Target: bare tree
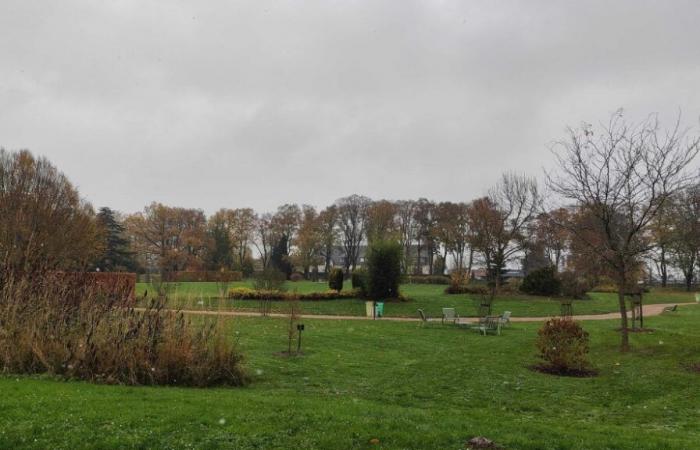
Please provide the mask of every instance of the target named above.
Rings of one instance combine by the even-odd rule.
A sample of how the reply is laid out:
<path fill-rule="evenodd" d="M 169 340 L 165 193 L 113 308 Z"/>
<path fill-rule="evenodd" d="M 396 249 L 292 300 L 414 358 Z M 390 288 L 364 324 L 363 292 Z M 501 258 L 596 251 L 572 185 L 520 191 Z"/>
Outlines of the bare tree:
<path fill-rule="evenodd" d="M 350 269 L 354 270 L 357 264 L 362 243 L 366 233 L 367 215 L 367 211 L 372 201 L 367 197 L 356 195 L 352 195 L 340 199 L 335 202 L 338 212 L 338 222 L 342 238 L 342 244 L 345 256 L 345 262 L 344 267 L 346 274 L 350 273 Z"/>
<path fill-rule="evenodd" d="M 470 226 L 473 233 L 472 238 L 474 249 L 478 251 L 484 256 L 489 278 L 494 283 L 497 290 L 500 285 L 503 270 L 508 262 L 517 254 L 522 252 L 527 243 L 526 238 L 529 226 L 540 210 L 541 202 L 536 180 L 528 177 L 509 173 L 503 175 L 501 180 L 490 192 L 488 197 L 474 201 L 470 206 Z"/>
<path fill-rule="evenodd" d="M 337 227 L 338 217 L 338 210 L 336 205 L 331 205 L 319 213 L 318 222 L 319 220 L 319 230 L 320 238 L 322 243 L 321 248 L 321 255 L 324 260 L 325 266 L 324 271 L 326 275 L 329 273 L 331 265 L 333 250 L 338 240 L 338 231 Z"/>
<path fill-rule="evenodd" d="M 547 175 L 548 184 L 552 190 L 586 211 L 590 216 L 598 236 L 589 240 L 588 235 L 572 227 L 573 238 L 589 246 L 609 267 L 616 277 L 621 324 L 621 351 L 628 351 L 629 345 L 625 293 L 631 283 L 637 282 L 632 276 L 639 265 L 641 256 L 651 249 L 654 243 L 646 237 L 651 222 L 670 197 L 686 187 L 695 178 L 684 170 L 698 153 L 700 140 L 696 137 L 688 137 L 688 131 L 680 128 L 680 114 L 673 128 L 663 131 L 655 115 L 638 124 L 627 124 L 619 110 L 602 129 L 600 134 L 596 135 L 592 125 L 586 124 L 577 129 L 569 129 L 567 139 L 558 143 L 555 149 L 559 172 Z"/>
<path fill-rule="evenodd" d="M 700 254 L 700 183 L 678 193 L 674 198 L 669 209 L 671 218 L 673 236 L 668 246 L 671 254 L 671 262 L 681 270 L 684 276 L 687 291 L 691 290 L 695 272 L 695 267 L 699 260 Z"/>
<path fill-rule="evenodd" d="M 366 233 L 368 241 L 393 239 L 398 236 L 398 225 L 396 217 L 397 209 L 396 204 L 386 200 L 379 200 L 371 203 L 367 211 L 367 229 Z"/>
<path fill-rule="evenodd" d="M 256 223 L 255 224 L 256 216 L 252 208 L 237 208 L 230 211 L 228 218 L 229 232 L 234 254 L 234 263 L 238 270 L 242 270 L 246 263 L 246 261 L 250 256 L 250 246 L 252 242 Z"/>
<path fill-rule="evenodd" d="M 563 262 L 563 257 L 568 247 L 570 235 L 566 226 L 562 226 L 559 224 L 566 224 L 571 221 L 569 209 L 564 208 L 558 208 L 551 211 L 540 214 L 537 218 L 534 224 L 533 237 L 536 242 L 540 243 L 543 249 L 548 262 L 552 266 L 559 271 Z"/>
<path fill-rule="evenodd" d="M 435 251 L 435 203 L 422 197 L 416 203 L 414 214 L 414 219 L 416 226 L 416 250 L 414 272 L 421 275 L 423 271 L 422 262 L 422 258 L 423 250 L 425 250 L 428 256 L 428 262 L 430 273 L 432 273 L 432 264 Z"/>
<path fill-rule="evenodd" d="M 466 269 L 467 273 L 471 272 L 473 260 L 473 249 L 469 244 L 471 238 L 471 234 L 469 224 L 469 209 L 467 204 L 463 203 L 441 202 L 436 206 L 436 236 L 441 241 L 443 250 L 443 260 L 446 261 L 448 252 L 451 254 L 458 271 Z M 465 267 L 464 259 L 466 250 L 469 249 L 469 254 L 467 266 Z"/>
<path fill-rule="evenodd" d="M 321 249 L 323 244 L 321 232 L 321 224 L 320 217 L 315 208 L 310 205 L 302 205 L 302 216 L 299 227 L 294 242 L 295 248 L 294 255 L 294 260 L 298 265 L 302 267 L 305 279 L 308 279 L 311 266 L 316 267 L 320 260 Z"/>
<path fill-rule="evenodd" d="M 272 249 L 276 242 L 275 230 L 272 223 L 272 216 L 269 212 L 255 218 L 254 236 L 253 243 L 260 256 L 263 269 L 268 267 L 272 251 Z"/>
<path fill-rule="evenodd" d="M 399 241 L 403 248 L 403 252 L 402 271 L 405 275 L 408 272 L 410 264 L 409 261 L 410 250 L 415 238 L 415 234 L 416 226 L 414 217 L 415 213 L 416 202 L 412 200 L 404 200 L 396 202 L 397 217 L 397 223 L 399 235 Z"/>

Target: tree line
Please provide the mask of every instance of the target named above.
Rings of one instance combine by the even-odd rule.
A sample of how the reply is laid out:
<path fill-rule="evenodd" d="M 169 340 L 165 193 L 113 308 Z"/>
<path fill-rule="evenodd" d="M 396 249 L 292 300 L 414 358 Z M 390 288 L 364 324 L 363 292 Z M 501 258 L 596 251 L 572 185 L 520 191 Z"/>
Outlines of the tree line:
<path fill-rule="evenodd" d="M 520 262 L 525 272 L 545 265 L 575 273 L 578 278 L 595 279 L 605 276 L 617 287 L 622 325 L 622 347 L 627 349 L 625 294 L 651 273 L 648 268 L 653 267 L 665 285 L 672 267 L 681 272 L 689 289 L 698 272 L 700 241 L 700 192 L 698 171 L 689 169 L 700 148 L 700 137 L 680 125 L 680 116 L 672 128 L 662 128 L 655 115 L 638 123 L 629 123 L 620 111 L 598 127 L 588 124 L 568 129 L 566 137 L 553 146 L 554 170 L 546 173 L 546 197 L 533 177 L 511 173 L 504 174 L 485 196 L 466 202 L 436 202 L 426 199 L 393 201 L 350 195 L 319 211 L 311 205 L 284 204 L 272 213 L 257 213 L 249 208 L 223 209 L 207 218 L 202 210 L 151 204 L 142 211 L 122 217 L 106 207 L 97 214 L 63 175 L 44 158 L 37 158 L 25 150 L 17 152 L 0 151 L 0 266 L 4 275 L 15 270 L 55 269 L 144 270 L 172 271 L 228 268 L 250 273 L 257 267 L 274 267 L 288 274 L 297 269 L 309 278 L 320 265 L 327 273 L 336 251 L 343 255 L 343 270 L 350 274 L 359 264 L 363 246 L 376 240 L 394 240 L 403 247 L 402 273 L 423 273 L 446 274 L 449 260 L 453 271 L 469 273 L 477 265 L 486 269 L 487 278 L 498 288 L 506 265 Z"/>

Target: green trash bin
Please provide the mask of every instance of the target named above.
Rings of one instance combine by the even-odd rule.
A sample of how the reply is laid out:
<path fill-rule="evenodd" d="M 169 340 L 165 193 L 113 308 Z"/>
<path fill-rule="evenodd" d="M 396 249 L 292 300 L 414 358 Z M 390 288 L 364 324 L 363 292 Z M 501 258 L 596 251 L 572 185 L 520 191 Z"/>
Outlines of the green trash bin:
<path fill-rule="evenodd" d="M 383 317 L 384 313 L 384 303 L 382 302 L 377 302 L 375 307 L 375 311 L 376 317 Z"/>

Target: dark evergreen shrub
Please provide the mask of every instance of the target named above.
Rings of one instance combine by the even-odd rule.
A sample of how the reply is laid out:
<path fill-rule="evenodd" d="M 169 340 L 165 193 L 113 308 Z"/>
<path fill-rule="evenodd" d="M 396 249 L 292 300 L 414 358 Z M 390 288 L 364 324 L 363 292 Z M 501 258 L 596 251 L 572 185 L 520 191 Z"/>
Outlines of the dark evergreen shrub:
<path fill-rule="evenodd" d="M 353 272 L 351 278 L 352 288 L 360 293 L 360 297 L 365 297 L 367 292 L 367 272 L 362 269 L 358 269 Z"/>
<path fill-rule="evenodd" d="M 328 284 L 329 288 L 333 290 L 340 291 L 343 289 L 343 285 L 344 277 L 343 270 L 339 268 L 334 268 L 329 271 L 328 277 Z"/>
<path fill-rule="evenodd" d="M 561 288 L 561 283 L 557 276 L 554 267 L 549 266 L 531 272 L 524 278 L 520 289 L 527 294 L 545 296 L 550 296 L 559 295 Z"/>
<path fill-rule="evenodd" d="M 389 299 L 395 299 L 399 297 L 399 286 L 401 279 L 402 246 L 398 243 L 393 241 L 376 241 L 369 247 L 366 259 L 367 263 L 367 296 L 374 301 Z"/>

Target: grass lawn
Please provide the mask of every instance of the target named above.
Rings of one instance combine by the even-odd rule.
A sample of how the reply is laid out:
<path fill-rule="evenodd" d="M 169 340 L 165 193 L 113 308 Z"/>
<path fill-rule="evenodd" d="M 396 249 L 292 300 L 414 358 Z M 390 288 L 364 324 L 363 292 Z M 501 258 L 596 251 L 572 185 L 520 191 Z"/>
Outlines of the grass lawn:
<path fill-rule="evenodd" d="M 622 356 L 617 350 L 616 321 L 584 322 L 584 326 L 591 334 L 591 359 L 601 376 L 586 379 L 562 378 L 533 372 L 526 367 L 534 362 L 534 340 L 538 324 L 515 324 L 499 336 L 481 337 L 473 331 L 436 325 L 421 329 L 416 323 L 305 320 L 304 356 L 290 359 L 275 355 L 286 347 L 285 320 L 268 318 L 232 318 L 227 321 L 238 335 L 254 382 L 247 388 L 201 389 L 106 386 L 22 376 L 0 376 L 0 448 L 260 448 L 372 448 L 459 449 L 472 436 L 484 435 L 509 449 L 698 448 L 700 440 L 700 374 L 687 371 L 682 364 L 700 361 L 700 306 L 687 306 L 674 313 L 648 319 L 647 325 L 655 329 L 654 333 L 632 335 L 633 351 Z M 368 444 L 372 438 L 380 439 L 378 447 Z"/>
<path fill-rule="evenodd" d="M 417 317 L 417 309 L 422 308 L 430 317 L 440 317 L 442 307 L 454 307 L 462 317 L 476 316 L 476 309 L 474 303 L 478 296 L 443 294 L 445 286 L 439 285 L 405 284 L 400 288 L 411 300 L 407 302 L 386 303 L 384 315 L 394 317 Z M 258 301 L 234 300 L 219 300 L 216 283 L 198 282 L 180 283 L 173 289 L 170 302 L 171 307 L 186 309 L 213 309 L 255 311 L 258 307 Z M 511 311 L 515 317 L 549 316 L 559 314 L 560 310 L 560 301 L 540 297 L 521 295 L 502 295 L 496 297 L 493 307 L 493 314 L 500 314 L 504 311 Z M 361 316 L 365 314 L 364 301 L 357 299 L 345 299 L 341 300 L 315 301 L 301 301 L 303 313 L 310 314 L 344 315 Z M 590 293 L 587 300 L 575 300 L 573 306 L 574 314 L 600 314 L 618 311 L 616 294 L 606 293 Z M 648 304 L 659 303 L 680 303 L 693 301 L 693 294 L 659 289 L 645 295 L 644 302 Z M 287 290 L 302 293 L 328 290 L 327 284 L 304 281 L 295 283 L 287 282 Z M 288 306 L 283 302 L 272 302 L 272 312 L 285 312 Z M 231 283 L 231 287 L 253 287 L 250 281 Z M 148 286 L 140 282 L 137 286 L 137 294 L 142 295 Z M 350 283 L 346 282 L 345 289 L 351 289 Z"/>

